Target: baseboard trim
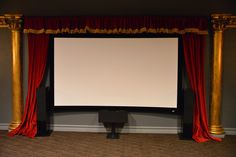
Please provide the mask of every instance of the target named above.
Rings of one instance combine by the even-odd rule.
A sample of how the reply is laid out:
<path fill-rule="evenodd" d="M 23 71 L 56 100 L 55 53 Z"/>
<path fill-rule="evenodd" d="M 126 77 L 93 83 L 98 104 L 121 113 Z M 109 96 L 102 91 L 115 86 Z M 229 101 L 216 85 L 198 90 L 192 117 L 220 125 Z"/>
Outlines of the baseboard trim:
<path fill-rule="evenodd" d="M 8 130 L 8 128 L 9 124 L 7 123 L 0 123 L 0 130 Z"/>
<path fill-rule="evenodd" d="M 139 133 L 166 134 L 176 134 L 180 133 L 181 129 L 180 127 L 164 127 L 146 126 L 124 126 L 124 128 L 119 131 L 122 133 Z M 53 131 L 58 131 L 77 132 L 93 132 L 104 133 L 108 131 L 102 126 L 104 125 L 75 125 L 57 124 L 52 124 L 51 127 Z M 227 135 L 236 135 L 236 128 L 224 128 L 226 136 Z M 8 130 L 8 123 L 0 123 L 0 130 Z"/>
<path fill-rule="evenodd" d="M 125 126 L 124 128 L 119 131 L 122 133 L 144 133 L 163 134 L 177 134 L 181 132 L 181 128 L 179 127 L 164 127 L 146 126 Z M 51 126 L 54 131 L 65 131 L 82 132 L 99 132 L 103 133 L 107 131 L 102 125 L 69 125 L 59 124 L 55 124 Z M 224 128 L 226 136 L 227 135 L 236 135 L 236 128 Z"/>
<path fill-rule="evenodd" d="M 180 128 L 176 127 L 161 127 L 137 126 L 125 126 L 125 127 L 119 130 L 119 132 L 124 133 L 146 133 L 163 134 L 176 134 L 180 132 Z M 92 125 L 94 126 L 88 125 L 67 125 L 59 124 L 55 124 L 51 126 L 54 131 L 65 131 L 82 132 L 99 132 L 103 133 L 108 131 L 101 125 L 96 125 L 98 126 Z"/>
<path fill-rule="evenodd" d="M 236 128 L 224 128 L 225 132 L 225 135 L 236 135 Z"/>

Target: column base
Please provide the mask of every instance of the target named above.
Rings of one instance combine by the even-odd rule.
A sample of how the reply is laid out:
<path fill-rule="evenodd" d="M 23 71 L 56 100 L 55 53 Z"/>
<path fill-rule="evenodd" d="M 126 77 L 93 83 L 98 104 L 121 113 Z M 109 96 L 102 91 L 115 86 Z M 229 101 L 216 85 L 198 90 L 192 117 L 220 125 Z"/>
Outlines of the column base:
<path fill-rule="evenodd" d="M 221 135 L 225 134 L 223 127 L 220 125 L 211 125 L 209 130 L 211 134 L 216 135 Z"/>
<path fill-rule="evenodd" d="M 211 126 L 210 127 L 210 133 L 212 137 L 223 138 L 225 137 L 225 133 L 223 127 L 220 125 L 213 125 Z"/>
<path fill-rule="evenodd" d="M 224 139 L 226 134 L 224 133 L 222 134 L 209 134 L 213 137 L 220 138 L 222 139 L 223 137 Z"/>
<path fill-rule="evenodd" d="M 13 130 L 19 126 L 21 122 L 11 122 L 9 125 L 8 130 L 9 132 Z"/>

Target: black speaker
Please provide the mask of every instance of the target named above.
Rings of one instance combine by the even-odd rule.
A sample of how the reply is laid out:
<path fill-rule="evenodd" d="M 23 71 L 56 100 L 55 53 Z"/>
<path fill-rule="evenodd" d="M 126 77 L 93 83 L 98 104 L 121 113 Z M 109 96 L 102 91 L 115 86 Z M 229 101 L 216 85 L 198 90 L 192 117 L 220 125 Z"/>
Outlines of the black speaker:
<path fill-rule="evenodd" d="M 50 121 L 50 114 L 48 100 L 48 88 L 46 87 L 38 87 L 36 91 L 37 109 L 37 136 L 48 136 L 50 133 L 49 125 Z"/>
<path fill-rule="evenodd" d="M 192 139 L 193 131 L 193 120 L 194 104 L 194 100 L 195 100 L 193 91 L 190 89 L 185 89 L 183 93 L 183 115 L 182 130 L 183 128 L 182 133 L 182 135 L 184 139 Z"/>

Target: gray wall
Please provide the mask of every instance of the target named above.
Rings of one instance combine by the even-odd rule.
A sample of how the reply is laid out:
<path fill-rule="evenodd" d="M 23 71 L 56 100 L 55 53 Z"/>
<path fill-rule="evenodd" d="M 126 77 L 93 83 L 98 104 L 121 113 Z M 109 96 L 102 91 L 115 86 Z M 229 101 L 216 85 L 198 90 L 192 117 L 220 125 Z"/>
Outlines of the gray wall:
<path fill-rule="evenodd" d="M 107 0 L 97 1 L 79 1 L 67 0 L 65 4 L 63 1 L 48 1 L 42 0 L 39 4 L 35 5 L 35 2 L 27 0 L 19 2 L 18 0 L 0 1 L 0 14 L 11 13 L 21 13 L 25 15 L 105 15 L 175 15 L 201 15 L 208 16 L 213 12 L 227 12 L 236 14 L 236 4 L 234 0 L 200 0 L 195 2 L 193 1 L 182 0 L 177 2 L 169 1 L 160 2 L 152 0 L 139 1 L 139 2 L 132 0 L 122 1 L 116 1 L 116 2 Z M 222 118 L 222 123 L 225 128 L 236 128 L 236 124 L 234 121 L 236 113 L 236 81 L 236 71 L 234 67 L 236 67 L 236 30 L 229 30 L 225 32 L 223 63 L 223 86 L 222 95 L 223 93 L 222 109 L 223 113 Z M 11 48 L 10 30 L 5 29 L 0 29 L 0 109 L 0 123 L 9 123 L 11 119 Z M 149 126 L 172 127 L 180 126 L 180 119 L 177 115 L 155 113 L 139 112 L 133 112 L 129 114 L 129 125 L 144 126 Z M 59 124 L 98 125 L 98 118 L 96 112 L 62 112 L 54 114 L 54 123 Z M 207 44 L 205 60 L 207 96 L 207 104 L 209 104 L 210 74 L 210 70 L 211 50 L 210 41 L 208 38 Z M 26 35 L 23 38 L 22 56 L 23 60 L 23 80 L 24 98 L 25 100 L 27 89 L 27 48 Z"/>
<path fill-rule="evenodd" d="M 7 123 L 10 121 L 11 117 L 11 107 L 12 101 L 11 99 L 12 85 L 11 81 L 12 73 L 11 74 L 12 69 L 11 58 L 12 58 L 11 47 L 11 34 L 9 30 L 7 29 L 0 29 L 0 73 L 0 123 Z"/>
<path fill-rule="evenodd" d="M 226 30 L 224 35 L 225 41 L 223 47 L 223 74 L 222 99 L 222 123 L 224 127 L 230 127 L 235 128 L 236 126 L 236 120 L 235 122 L 236 116 L 236 29 L 232 29 L 230 30 Z"/>

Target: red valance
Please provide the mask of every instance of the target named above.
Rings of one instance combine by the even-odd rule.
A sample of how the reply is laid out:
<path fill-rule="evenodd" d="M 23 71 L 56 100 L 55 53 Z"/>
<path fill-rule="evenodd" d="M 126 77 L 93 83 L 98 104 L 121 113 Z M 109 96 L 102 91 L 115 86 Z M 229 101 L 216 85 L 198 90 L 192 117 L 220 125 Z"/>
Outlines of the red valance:
<path fill-rule="evenodd" d="M 187 33 L 208 34 L 208 19 L 205 17 L 171 17 L 149 16 L 77 16 L 75 17 L 24 17 L 24 32 L 27 33 L 41 34 L 42 33 L 48 34 L 69 33 L 73 34 L 76 33 L 100 33 L 111 34 L 124 33 L 128 34 L 141 33 L 174 33 L 183 34 Z"/>

